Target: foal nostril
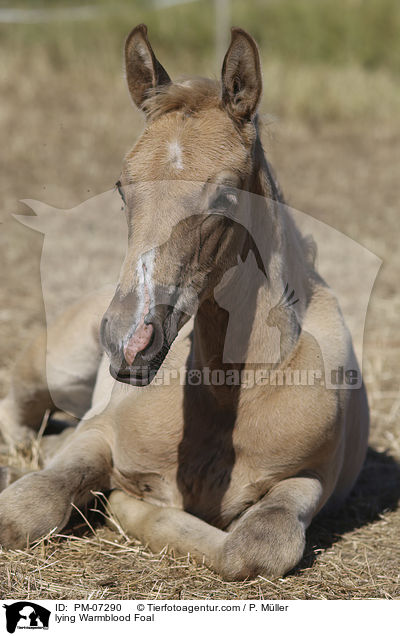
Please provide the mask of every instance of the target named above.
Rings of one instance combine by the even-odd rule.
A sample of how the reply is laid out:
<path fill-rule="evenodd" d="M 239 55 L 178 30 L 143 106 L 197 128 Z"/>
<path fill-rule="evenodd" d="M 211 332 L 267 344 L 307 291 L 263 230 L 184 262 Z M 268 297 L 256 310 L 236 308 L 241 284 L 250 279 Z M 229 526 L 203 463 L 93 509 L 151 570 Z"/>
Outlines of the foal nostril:
<path fill-rule="evenodd" d="M 146 324 L 143 320 L 128 341 L 124 348 L 124 358 L 128 365 L 131 366 L 137 354 L 147 349 L 153 339 L 154 329 L 152 323 Z"/>
<path fill-rule="evenodd" d="M 106 339 L 108 322 L 108 317 L 104 316 L 101 322 L 100 327 L 100 340 L 103 347 L 104 348 L 106 348 L 108 343 L 107 343 Z"/>
<path fill-rule="evenodd" d="M 119 351 L 119 347 L 118 343 L 115 343 L 111 333 L 111 322 L 107 316 L 104 316 L 101 322 L 100 327 L 100 341 L 104 350 L 112 356 L 118 355 Z"/>
<path fill-rule="evenodd" d="M 151 339 L 147 346 L 142 353 L 142 357 L 144 361 L 148 361 L 158 354 L 162 347 L 164 342 L 164 335 L 162 323 L 158 321 L 155 317 L 152 317 L 152 322 L 150 323 L 153 327 L 153 331 Z"/>

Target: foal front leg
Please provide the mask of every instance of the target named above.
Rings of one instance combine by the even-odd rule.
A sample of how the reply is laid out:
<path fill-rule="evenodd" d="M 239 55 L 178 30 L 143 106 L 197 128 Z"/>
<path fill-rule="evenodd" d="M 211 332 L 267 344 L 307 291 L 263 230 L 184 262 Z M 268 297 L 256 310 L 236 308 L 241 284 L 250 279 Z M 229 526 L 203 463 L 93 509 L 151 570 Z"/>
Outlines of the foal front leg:
<path fill-rule="evenodd" d="M 109 497 L 109 512 L 116 517 L 122 528 L 130 535 L 140 540 L 144 545 L 148 545 L 153 552 L 158 553 L 166 546 L 173 549 L 178 555 L 185 555 L 189 553 L 194 557 L 214 569 L 222 549 L 227 533 L 184 511 L 176 508 L 158 506 L 135 498 L 119 490 L 114 490 Z"/>
<path fill-rule="evenodd" d="M 201 560 L 227 580 L 239 580 L 261 574 L 271 577 L 282 576 L 299 562 L 304 552 L 306 529 L 321 505 L 323 490 L 319 478 L 303 476 L 284 480 L 271 489 L 266 496 L 250 508 L 232 525 L 232 529 L 227 532 L 214 527 L 188 513 L 174 508 L 160 507 L 138 500 L 120 491 L 114 491 L 110 497 L 110 508 L 128 534 L 135 536 L 157 553 L 166 545 L 183 555 L 189 553 Z"/>
<path fill-rule="evenodd" d="M 111 428 L 104 415 L 96 419 L 96 424 L 91 421 L 85 422 L 71 437 L 66 445 L 53 459 L 44 470 L 28 474 L 14 482 L 0 494 L 0 546 L 7 548 L 19 548 L 47 534 L 54 529 L 61 530 L 68 522 L 72 509 L 72 505 L 81 506 L 91 498 L 91 490 L 110 488 L 110 476 L 112 464 L 111 453 Z"/>

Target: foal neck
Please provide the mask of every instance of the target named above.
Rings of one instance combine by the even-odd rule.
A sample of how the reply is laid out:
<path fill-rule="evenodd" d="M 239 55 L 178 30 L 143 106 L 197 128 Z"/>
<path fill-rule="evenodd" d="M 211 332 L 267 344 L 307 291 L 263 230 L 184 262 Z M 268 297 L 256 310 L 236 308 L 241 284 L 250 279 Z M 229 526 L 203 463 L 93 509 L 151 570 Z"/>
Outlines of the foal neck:
<path fill-rule="evenodd" d="M 195 320 L 192 362 L 200 369 L 208 368 L 213 371 L 242 370 L 255 367 L 274 368 L 282 366 L 288 361 L 297 343 L 301 329 L 300 324 L 309 296 L 310 270 L 305 251 L 304 242 L 285 205 L 278 185 L 265 158 L 259 138 L 258 137 L 254 148 L 254 172 L 247 188 L 250 198 L 246 222 L 248 233 L 242 252 L 238 257 L 237 265 L 227 270 L 214 291 L 213 297 L 201 304 Z M 280 306 L 280 299 L 286 295 L 297 304 Z"/>

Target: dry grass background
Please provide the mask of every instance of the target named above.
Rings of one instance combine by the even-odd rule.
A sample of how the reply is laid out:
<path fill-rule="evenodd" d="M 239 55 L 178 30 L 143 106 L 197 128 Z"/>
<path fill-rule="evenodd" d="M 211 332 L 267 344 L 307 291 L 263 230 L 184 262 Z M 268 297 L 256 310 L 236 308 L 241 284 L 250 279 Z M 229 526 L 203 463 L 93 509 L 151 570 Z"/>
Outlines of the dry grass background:
<path fill-rule="evenodd" d="M 23 551 L 0 551 L 0 596 L 4 598 L 205 599 L 278 598 L 295 599 L 400 598 L 400 511 L 397 506 L 400 495 L 400 394 L 399 390 L 400 340 L 398 333 L 400 253 L 397 249 L 398 239 L 400 96 L 398 77 L 385 68 L 365 69 L 355 64 L 340 67 L 300 64 L 293 66 L 277 58 L 264 60 L 265 91 L 261 111 L 271 113 L 276 121 L 265 129 L 265 144 L 290 204 L 339 229 L 381 257 L 383 262 L 371 299 L 365 335 L 364 368 L 372 415 L 370 449 L 363 473 L 349 501 L 336 516 L 316 518 L 309 531 L 306 553 L 299 567 L 283 579 L 268 581 L 260 577 L 253 581 L 226 583 L 200 564 L 163 553 L 156 556 L 118 531 L 104 526 L 99 499 L 91 511 L 83 511 L 86 521 L 77 512 L 63 536 L 52 536 Z M 106 68 L 85 53 L 82 59 L 72 44 L 63 64 L 56 65 L 47 46 L 35 46 L 35 54 L 27 55 L 27 48 L 7 37 L 0 41 L 2 51 L 0 121 L 3 142 L 0 163 L 1 192 L 0 269 L 0 392 L 5 394 L 13 359 L 44 321 L 39 267 L 43 236 L 18 224 L 9 214 L 28 211 L 18 200 L 27 197 L 40 199 L 57 207 L 72 207 L 91 196 L 111 188 L 118 176 L 123 155 L 129 148 L 142 126 L 140 117 L 131 107 L 118 61 Z M 30 465 L 37 460 L 35 453 L 15 449 L 2 457 L 4 463 Z M 184 70 L 177 61 L 170 60 L 178 71 Z M 89 237 L 103 245 L 104 237 Z"/>

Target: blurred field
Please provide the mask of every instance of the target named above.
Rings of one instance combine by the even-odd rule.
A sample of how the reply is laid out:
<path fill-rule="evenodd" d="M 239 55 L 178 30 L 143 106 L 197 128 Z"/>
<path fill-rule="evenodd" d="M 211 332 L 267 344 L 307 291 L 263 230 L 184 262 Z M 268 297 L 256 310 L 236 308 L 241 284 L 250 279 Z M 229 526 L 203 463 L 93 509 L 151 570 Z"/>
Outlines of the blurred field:
<path fill-rule="evenodd" d="M 77 515 L 63 537 L 52 537 L 27 551 L 0 552 L 0 596 L 4 598 L 180 598 L 184 599 L 289 598 L 400 598 L 400 514 L 397 504 L 400 493 L 400 400 L 399 396 L 400 340 L 398 333 L 400 254 L 398 250 L 400 103 L 400 4 L 394 0 L 276 0 L 232 1 L 232 23 L 247 28 L 258 39 L 263 57 L 264 95 L 261 110 L 265 123 L 264 142 L 290 204 L 337 228 L 378 255 L 384 261 L 371 299 L 365 336 L 364 367 L 372 414 L 371 451 L 357 488 L 339 515 L 316 519 L 311 528 L 305 557 L 297 570 L 280 581 L 258 580 L 229 585 L 200 565 L 164 554 L 152 555 L 144 547 L 102 526 L 99 512 L 88 513 L 93 530 Z M 132 108 L 124 83 L 121 51 L 124 37 L 136 23 L 147 22 L 155 51 L 172 76 L 184 74 L 216 74 L 213 3 L 204 0 L 177 7 L 158 9 L 146 1 L 103 2 L 85 2 L 99 9 L 97 18 L 85 21 L 62 21 L 43 24 L 0 24 L 1 84 L 0 127 L 3 142 L 0 160 L 0 248 L 3 262 L 0 271 L 0 395 L 4 395 L 13 359 L 44 321 L 39 269 L 42 237 L 11 219 L 10 213 L 28 213 L 19 199 L 35 198 L 65 209 L 112 187 L 119 174 L 121 161 L 142 128 L 141 116 Z M 13 7 L 73 6 L 74 2 L 14 2 Z M 11 463 L 29 463 L 36 459 L 17 451 L 2 459 Z M 89 236 L 103 246 L 105 236 Z"/>

